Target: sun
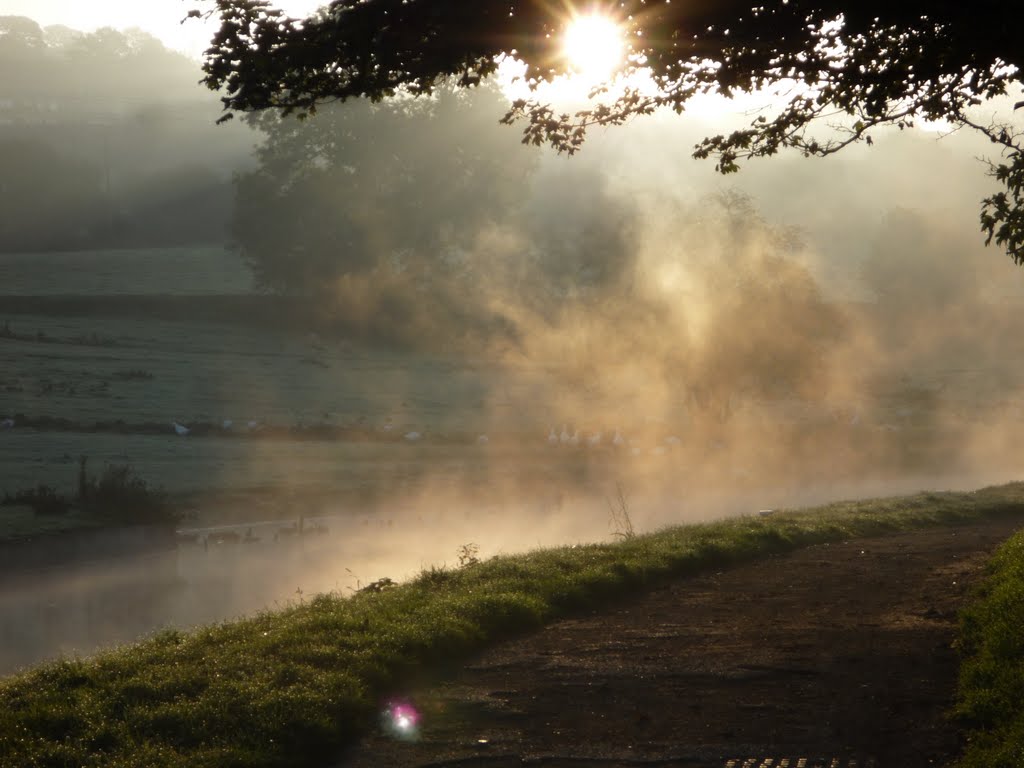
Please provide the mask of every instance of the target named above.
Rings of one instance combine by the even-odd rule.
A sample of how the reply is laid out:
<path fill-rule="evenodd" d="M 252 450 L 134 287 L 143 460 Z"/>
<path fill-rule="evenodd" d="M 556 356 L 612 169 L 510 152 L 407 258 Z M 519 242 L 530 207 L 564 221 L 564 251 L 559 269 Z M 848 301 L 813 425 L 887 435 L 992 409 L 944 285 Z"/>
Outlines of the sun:
<path fill-rule="evenodd" d="M 586 80 L 594 83 L 606 80 L 622 62 L 624 44 L 620 27 L 612 18 L 596 13 L 578 16 L 571 21 L 566 29 L 563 41 L 563 53 L 572 70 Z"/>

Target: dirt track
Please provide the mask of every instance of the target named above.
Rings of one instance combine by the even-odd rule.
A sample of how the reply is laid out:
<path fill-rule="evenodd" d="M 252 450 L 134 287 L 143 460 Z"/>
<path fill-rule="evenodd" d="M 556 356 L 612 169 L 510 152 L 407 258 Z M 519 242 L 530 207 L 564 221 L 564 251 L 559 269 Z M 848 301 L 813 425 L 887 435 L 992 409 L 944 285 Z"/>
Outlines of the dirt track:
<path fill-rule="evenodd" d="M 1024 523 L 1022 518 L 818 546 L 722 572 L 681 579 L 605 611 L 558 622 L 537 633 L 495 647 L 443 680 L 409 692 L 407 699 L 422 715 L 418 740 L 403 742 L 381 729 L 339 759 L 338 768 L 449 766 L 472 768 L 515 766 L 685 766 L 715 768 L 761 764 L 774 757 L 774 766 L 829 765 L 887 768 L 948 765 L 960 752 L 960 737 L 944 717 L 952 701 L 957 665 L 954 642 L 957 613 L 992 549 Z"/>

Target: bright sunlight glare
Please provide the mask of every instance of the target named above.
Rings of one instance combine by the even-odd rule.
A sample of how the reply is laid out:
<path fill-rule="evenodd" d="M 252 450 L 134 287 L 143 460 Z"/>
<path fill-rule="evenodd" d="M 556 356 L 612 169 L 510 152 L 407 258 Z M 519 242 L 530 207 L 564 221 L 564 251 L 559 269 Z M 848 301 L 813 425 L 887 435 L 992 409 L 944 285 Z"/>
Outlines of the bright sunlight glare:
<path fill-rule="evenodd" d="M 563 45 L 564 54 L 570 65 L 577 73 L 588 81 L 595 82 L 607 79 L 621 62 L 623 54 L 623 42 L 620 28 L 609 16 L 590 14 L 577 17 L 570 23 L 566 30 Z"/>

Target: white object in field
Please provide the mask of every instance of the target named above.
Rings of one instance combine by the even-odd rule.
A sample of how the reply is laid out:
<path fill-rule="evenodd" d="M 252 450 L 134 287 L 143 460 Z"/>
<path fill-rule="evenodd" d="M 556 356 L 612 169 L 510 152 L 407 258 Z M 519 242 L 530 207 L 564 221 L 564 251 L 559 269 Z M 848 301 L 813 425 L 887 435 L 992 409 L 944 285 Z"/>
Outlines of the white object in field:
<path fill-rule="evenodd" d="M 579 433 L 577 429 L 569 439 L 569 444 L 574 447 L 579 446 Z"/>
<path fill-rule="evenodd" d="M 859 424 L 861 417 L 861 413 L 859 409 L 858 409 L 849 420 L 849 426 L 856 426 Z"/>
<path fill-rule="evenodd" d="M 758 512 L 759 516 L 763 517 L 767 517 L 773 515 L 776 511 L 773 509 L 763 509 Z"/>
<path fill-rule="evenodd" d="M 568 433 L 565 425 L 563 425 L 560 435 L 560 442 L 563 444 L 567 444 L 570 442 L 571 438 L 570 434 Z"/>
<path fill-rule="evenodd" d="M 547 439 L 549 444 L 553 445 L 557 445 L 559 441 L 558 435 L 556 433 L 555 429 L 552 427 L 549 432 L 548 438 Z"/>
<path fill-rule="evenodd" d="M 394 425 L 390 423 L 386 423 L 383 427 L 382 429 L 385 431 L 391 431 L 394 427 Z"/>
<path fill-rule="evenodd" d="M 489 443 L 489 437 L 485 434 L 481 434 L 477 439 L 477 443 L 481 445 L 485 445 Z"/>
<path fill-rule="evenodd" d="M 222 423 L 222 428 L 225 430 L 231 429 L 233 425 L 233 421 L 230 419 L 224 419 Z"/>
<path fill-rule="evenodd" d="M 8 417 L 3 419 L 0 423 L 0 428 L 5 429 L 9 429 L 15 427 L 15 421 L 11 418 Z"/>
<path fill-rule="evenodd" d="M 253 430 L 257 429 L 260 425 L 259 420 L 248 420 L 247 425 L 248 429 Z"/>
<path fill-rule="evenodd" d="M 599 446 L 602 440 L 603 434 L 601 431 L 591 435 L 587 440 L 589 446 L 595 448 Z"/>
<path fill-rule="evenodd" d="M 173 428 L 176 434 L 180 436 L 184 436 L 189 434 L 190 430 L 189 428 L 176 422 L 172 422 Z"/>
<path fill-rule="evenodd" d="M 422 436 L 420 432 L 414 431 L 410 431 L 403 436 L 407 441 L 414 442 L 420 440 Z"/>
<path fill-rule="evenodd" d="M 623 446 L 625 443 L 625 441 L 618 430 L 616 430 L 613 437 L 612 442 L 613 446 L 617 448 Z"/>

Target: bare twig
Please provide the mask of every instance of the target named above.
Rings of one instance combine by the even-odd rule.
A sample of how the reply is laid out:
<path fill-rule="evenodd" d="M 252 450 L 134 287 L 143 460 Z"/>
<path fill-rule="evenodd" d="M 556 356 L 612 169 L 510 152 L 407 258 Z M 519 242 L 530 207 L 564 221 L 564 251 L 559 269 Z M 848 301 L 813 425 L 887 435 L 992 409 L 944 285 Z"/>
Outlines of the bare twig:
<path fill-rule="evenodd" d="M 636 534 L 628 508 L 626 497 L 620 483 L 616 482 L 616 497 L 612 499 L 606 497 L 610 512 L 611 523 L 614 528 L 612 535 L 623 540 L 629 540 L 635 538 Z"/>

